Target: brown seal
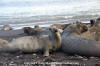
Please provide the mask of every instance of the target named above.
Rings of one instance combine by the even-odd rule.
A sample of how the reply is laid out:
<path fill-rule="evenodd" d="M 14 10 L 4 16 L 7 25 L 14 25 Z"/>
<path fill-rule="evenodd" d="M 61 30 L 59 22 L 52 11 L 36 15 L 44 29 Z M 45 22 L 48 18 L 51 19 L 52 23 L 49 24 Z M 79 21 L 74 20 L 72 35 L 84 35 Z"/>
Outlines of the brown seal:
<path fill-rule="evenodd" d="M 100 29 L 99 31 L 100 25 L 100 18 L 97 18 L 95 21 L 94 19 L 90 20 L 91 24 L 90 22 L 91 26 L 92 27 L 88 27 L 88 31 L 83 33 L 82 35 L 81 33 L 81 37 L 87 38 L 93 40 L 99 41 L 100 43 Z"/>

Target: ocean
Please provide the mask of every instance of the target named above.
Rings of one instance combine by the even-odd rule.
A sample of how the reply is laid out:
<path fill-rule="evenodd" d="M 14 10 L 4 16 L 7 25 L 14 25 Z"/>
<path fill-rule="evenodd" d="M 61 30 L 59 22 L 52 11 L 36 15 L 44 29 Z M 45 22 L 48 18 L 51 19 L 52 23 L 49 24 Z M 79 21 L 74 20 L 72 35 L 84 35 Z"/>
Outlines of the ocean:
<path fill-rule="evenodd" d="M 28 27 L 26 26 L 34 27 L 34 25 L 47 26 L 51 25 L 52 24 L 58 24 L 74 22 L 78 20 L 82 21 L 83 22 L 87 22 L 85 23 L 89 22 L 90 19 L 95 19 L 99 17 L 100 15 L 100 6 L 99 8 L 100 4 L 99 5 L 100 1 L 100 0 L 1 0 L 0 3 L 0 27 L 2 27 L 4 25 L 9 25 L 15 29 L 19 29 L 23 27 Z"/>

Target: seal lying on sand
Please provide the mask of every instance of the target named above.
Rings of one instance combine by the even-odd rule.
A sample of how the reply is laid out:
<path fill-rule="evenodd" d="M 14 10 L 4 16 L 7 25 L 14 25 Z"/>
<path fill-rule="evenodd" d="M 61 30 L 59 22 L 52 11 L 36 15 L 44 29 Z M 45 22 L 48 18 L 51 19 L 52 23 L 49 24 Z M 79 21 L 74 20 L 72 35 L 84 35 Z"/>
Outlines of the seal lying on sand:
<path fill-rule="evenodd" d="M 23 29 L 24 33 L 31 36 L 32 34 L 33 36 L 35 32 L 36 33 L 38 31 L 42 30 L 42 27 L 41 27 L 37 25 L 36 24 L 34 28 L 28 27 L 24 27 Z"/>
<path fill-rule="evenodd" d="M 60 48 L 61 46 L 61 38 L 60 34 L 58 30 L 54 28 L 50 28 L 46 31 L 50 33 L 48 35 L 44 34 L 45 35 L 41 34 L 38 34 L 40 35 L 36 34 L 31 36 L 26 36 L 18 38 L 4 45 L 3 46 L 1 50 L 0 51 L 1 52 L 15 52 L 19 51 L 26 52 L 37 52 L 38 50 L 42 50 L 44 52 L 44 56 L 49 56 L 50 49 L 51 50 L 56 50 Z M 42 30 L 40 33 L 43 32 Z"/>
<path fill-rule="evenodd" d="M 5 25 L 0 29 L 3 30 L 12 30 L 12 26 L 11 28 L 9 25 Z"/>
<path fill-rule="evenodd" d="M 32 29 L 34 28 L 28 27 L 24 27 L 23 29 L 24 33 L 31 36 L 33 31 L 34 32 L 36 32 Z"/>
<path fill-rule="evenodd" d="M 90 40 L 85 38 L 81 38 L 79 34 L 83 33 L 84 31 L 85 33 L 84 28 L 85 27 L 81 27 L 76 24 L 73 24 L 71 25 L 66 28 L 65 29 L 63 33 L 62 34 L 62 50 L 67 53 L 74 54 L 76 54 L 88 56 L 96 56 L 100 57 L 100 43 L 94 40 Z"/>

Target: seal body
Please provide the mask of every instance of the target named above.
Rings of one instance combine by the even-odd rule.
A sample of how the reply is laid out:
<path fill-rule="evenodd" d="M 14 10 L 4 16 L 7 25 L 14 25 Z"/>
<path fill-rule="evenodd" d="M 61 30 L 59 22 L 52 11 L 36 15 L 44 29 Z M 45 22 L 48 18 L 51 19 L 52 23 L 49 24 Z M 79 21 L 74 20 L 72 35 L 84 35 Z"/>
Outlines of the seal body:
<path fill-rule="evenodd" d="M 25 52 L 35 52 L 39 51 L 39 50 L 44 52 L 44 56 L 49 56 L 49 52 L 52 50 L 54 50 L 54 51 L 60 48 L 61 46 L 61 38 L 60 33 L 57 29 L 53 28 L 49 28 L 51 29 L 41 31 L 37 30 L 39 31 L 35 31 L 38 33 L 35 33 L 30 36 L 18 37 L 20 38 L 15 39 L 10 42 L 6 43 L 8 44 L 3 45 L 2 49 L 0 51 L 3 52 L 16 52 L 20 51 Z M 49 33 L 48 34 L 46 33 L 45 32 L 45 31 Z"/>
<path fill-rule="evenodd" d="M 62 34 L 62 50 L 67 53 L 74 54 L 76 54 L 88 56 L 96 56 L 100 57 L 100 43 L 94 40 L 92 40 L 85 38 L 80 37 L 80 35 L 83 30 L 84 29 L 79 29 L 80 25 L 79 27 L 77 24 L 73 24 L 71 25 L 66 28 L 65 29 L 63 33 Z M 85 27 L 80 27 L 83 28 Z"/>

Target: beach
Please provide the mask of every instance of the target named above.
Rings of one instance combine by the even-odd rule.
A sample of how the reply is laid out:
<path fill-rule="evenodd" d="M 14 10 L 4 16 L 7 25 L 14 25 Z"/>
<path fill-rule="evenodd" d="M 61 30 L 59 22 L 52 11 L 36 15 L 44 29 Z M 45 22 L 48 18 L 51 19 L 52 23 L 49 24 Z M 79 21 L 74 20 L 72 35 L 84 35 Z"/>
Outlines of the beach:
<path fill-rule="evenodd" d="M 98 19 L 96 18 L 100 17 L 100 0 L 1 0 L 0 3 L 0 39 L 3 39 L 9 41 L 9 42 L 13 40 L 14 39 L 25 36 L 27 36 L 24 32 L 22 28 L 25 27 L 30 27 L 34 28 L 34 26 L 38 25 L 41 27 L 48 27 L 54 24 L 63 24 L 74 23 L 77 21 L 79 21 L 86 24 L 90 23 L 90 19 Z M 0 53 L 0 66 L 100 66 L 100 58 L 96 57 L 89 57 L 76 55 L 72 55 L 66 54 L 60 50 L 59 51 L 53 52 L 52 51 L 49 57 L 43 57 L 43 53 L 42 52 L 32 53 L 13 53 Z M 14 30 L 5 30 L 7 31 L 1 30 L 4 25 L 9 25 Z M 50 63 L 50 64 L 48 63 L 49 61 Z"/>
<path fill-rule="evenodd" d="M 17 53 L 13 53 L 15 54 L 9 53 L 1 53 L 0 56 L 0 65 L 2 65 L 7 66 L 5 65 L 12 66 L 26 66 L 24 65 L 29 66 L 27 65 L 31 66 L 33 65 L 40 66 L 38 65 L 42 66 L 46 64 L 48 65 L 46 66 L 50 66 L 51 64 L 59 66 L 67 66 L 65 65 L 72 66 L 78 66 L 82 65 L 83 66 L 85 64 L 87 66 L 91 66 L 98 65 L 96 66 L 100 65 L 100 58 L 96 57 L 88 57 L 76 55 L 72 55 L 66 54 L 60 50 L 59 50 L 55 52 L 52 52 L 50 56 L 48 57 L 43 57 L 43 53 L 42 52 L 32 53 L 19 53 L 21 52 Z M 19 37 L 26 36 L 26 35 L 22 29 L 19 29 L 15 30 L 10 30 L 6 31 L 0 30 L 0 38 L 3 39 L 10 41 L 14 39 Z M 46 63 L 47 62 L 49 63 Z"/>

